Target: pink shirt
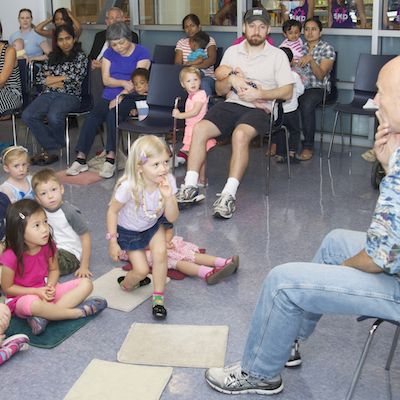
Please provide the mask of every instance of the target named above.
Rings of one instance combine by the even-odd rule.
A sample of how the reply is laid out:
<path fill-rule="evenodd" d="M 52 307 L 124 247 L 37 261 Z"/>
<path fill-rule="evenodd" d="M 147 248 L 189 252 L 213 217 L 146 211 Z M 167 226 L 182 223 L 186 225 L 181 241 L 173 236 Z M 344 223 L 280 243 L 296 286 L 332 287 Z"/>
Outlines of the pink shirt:
<path fill-rule="evenodd" d="M 301 38 L 299 38 L 295 41 L 290 41 L 286 39 L 281 43 L 280 48 L 285 47 L 289 48 L 292 51 L 293 55 L 293 59 L 296 61 L 300 59 L 304 54 L 303 53 L 303 42 Z"/>
<path fill-rule="evenodd" d="M 178 50 L 182 51 L 183 55 L 183 60 L 184 64 L 187 60 L 187 57 L 192 51 L 190 47 L 189 40 L 189 38 L 182 38 L 177 42 L 176 46 L 175 51 Z M 209 76 L 214 77 L 214 65 L 202 70 L 204 72 L 205 76 Z M 208 44 L 207 45 L 205 51 L 206 49 L 207 51 L 210 46 L 216 46 L 216 42 L 210 35 L 210 39 Z"/>
<path fill-rule="evenodd" d="M 24 271 L 21 276 L 17 263 L 17 258 L 12 249 L 6 249 L 0 257 L 0 263 L 1 265 L 14 271 L 14 284 L 24 287 L 31 288 L 38 288 L 46 285 L 45 279 L 48 275 L 48 262 L 50 257 L 54 254 L 48 244 L 41 248 L 39 252 L 33 255 L 25 253 L 23 255 Z M 20 296 L 14 297 L 7 296 L 6 302 L 12 312 L 14 311 L 16 302 Z"/>
<path fill-rule="evenodd" d="M 188 125 L 193 125 L 203 119 L 203 118 L 207 111 L 208 105 L 208 100 L 206 92 L 203 90 L 199 90 L 199 91 L 193 94 L 188 96 L 185 105 L 185 112 L 191 111 L 193 108 L 195 103 L 198 102 L 203 103 L 202 107 L 198 115 L 195 116 L 190 118 L 186 118 L 185 122 L 187 126 Z"/>

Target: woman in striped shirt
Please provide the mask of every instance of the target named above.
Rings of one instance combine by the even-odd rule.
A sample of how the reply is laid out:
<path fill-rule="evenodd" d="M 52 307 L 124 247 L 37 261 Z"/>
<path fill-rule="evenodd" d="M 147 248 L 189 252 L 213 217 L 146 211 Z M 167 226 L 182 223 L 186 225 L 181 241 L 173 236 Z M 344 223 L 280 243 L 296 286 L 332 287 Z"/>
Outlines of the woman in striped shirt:
<path fill-rule="evenodd" d="M 186 59 L 192 50 L 189 42 L 191 37 L 201 30 L 201 25 L 198 16 L 194 14 L 187 14 L 182 21 L 182 27 L 188 37 L 179 40 L 176 45 L 175 52 L 175 64 L 183 64 L 191 67 L 192 63 Z M 215 93 L 215 86 L 214 65 L 216 61 L 217 49 L 215 40 L 210 36 L 209 42 L 205 49 L 208 57 L 203 60 L 201 64 L 194 65 L 201 70 L 203 75 L 202 80 L 201 89 L 205 90 L 207 95 L 209 96 Z"/>

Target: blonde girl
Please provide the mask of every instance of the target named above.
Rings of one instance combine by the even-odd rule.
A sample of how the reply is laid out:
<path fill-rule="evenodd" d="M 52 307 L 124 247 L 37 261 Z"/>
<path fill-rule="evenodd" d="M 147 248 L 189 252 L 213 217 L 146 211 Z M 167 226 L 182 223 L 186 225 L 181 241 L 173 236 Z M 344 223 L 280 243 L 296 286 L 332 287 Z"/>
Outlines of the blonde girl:
<path fill-rule="evenodd" d="M 1 279 L 1 285 L 3 292 L 7 295 L 6 303 L 13 314 L 21 318 L 26 318 L 34 336 L 44 332 L 49 320 L 77 319 L 98 313 L 108 306 L 105 299 L 95 297 L 85 300 L 93 288 L 92 282 L 87 278 L 77 279 L 58 284 L 59 271 L 55 245 L 52 239 L 45 212 L 35 200 L 23 199 L 9 206 L 6 218 L 6 249 L 0 257 L 0 264 L 2 268 Z"/>
<path fill-rule="evenodd" d="M 35 195 L 32 188 L 31 181 L 31 175 L 29 175 L 29 158 L 27 149 L 21 146 L 11 146 L 3 151 L 2 157 L 3 169 L 9 175 L 7 179 L 0 187 L 0 191 L 7 195 L 11 203 L 12 203 L 25 198 L 33 199 Z"/>
<path fill-rule="evenodd" d="M 173 222 L 178 218 L 179 212 L 175 195 L 177 190 L 175 179 L 169 172 L 169 166 L 170 152 L 165 142 L 153 135 L 148 135 L 137 139 L 131 147 L 123 176 L 118 182 L 110 203 L 107 215 L 107 233 L 106 238 L 109 242 L 109 254 L 115 263 L 126 251 L 129 260 L 135 267 L 125 277 L 118 280 L 123 290 L 132 290 L 136 287 L 149 283 L 147 276 L 149 269 L 144 249 L 149 246 L 153 259 L 153 279 L 154 287 L 152 312 L 154 317 L 158 319 L 166 319 L 167 311 L 164 305 L 164 289 L 167 272 L 167 252 L 164 223 Z"/>
<path fill-rule="evenodd" d="M 194 125 L 198 122 L 202 120 L 208 109 L 208 97 L 205 91 L 200 89 L 201 81 L 201 73 L 199 69 L 194 67 L 186 67 L 181 70 L 179 77 L 182 87 L 187 91 L 188 95 L 185 105 L 185 112 L 180 112 L 176 107 L 172 113 L 172 117 L 179 119 L 185 119 L 185 128 L 183 142 L 183 146 L 178 156 L 181 157 L 186 158 L 189 151 L 192 139 L 192 133 Z M 207 182 L 206 183 L 205 162 L 200 169 L 199 178 L 199 186 L 206 186 Z M 216 145 L 216 139 L 211 139 L 207 141 L 207 151 Z"/>

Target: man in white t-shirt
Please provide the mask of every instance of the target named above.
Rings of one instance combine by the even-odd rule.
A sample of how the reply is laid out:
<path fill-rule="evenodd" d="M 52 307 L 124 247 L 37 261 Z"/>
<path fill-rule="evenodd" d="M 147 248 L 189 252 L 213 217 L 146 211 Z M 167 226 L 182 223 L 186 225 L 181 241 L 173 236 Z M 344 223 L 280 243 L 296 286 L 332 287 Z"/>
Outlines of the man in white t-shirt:
<path fill-rule="evenodd" d="M 270 45 L 265 39 L 270 27 L 270 21 L 267 11 L 263 8 L 254 8 L 247 11 L 244 17 L 243 29 L 246 40 L 239 44 L 229 47 L 222 58 L 221 65 L 225 72 L 229 66 L 229 74 L 218 74 L 218 68 L 216 74 L 217 79 L 216 90 L 219 95 L 229 95 L 226 101 L 217 104 L 209 110 L 204 119 L 195 125 L 188 160 L 188 168 L 184 183 L 177 194 L 178 203 L 193 203 L 205 197 L 198 194 L 198 184 L 199 170 L 206 157 L 206 144 L 209 139 L 221 136 L 232 135 L 232 154 L 230 164 L 229 177 L 219 197 L 213 204 L 213 216 L 226 219 L 231 218 L 236 208 L 236 191 L 247 167 L 249 155 L 249 145 L 252 139 L 258 134 L 264 134 L 268 130 L 270 114 L 264 109 L 256 108 L 258 101 L 271 101 L 278 98 L 285 100 L 292 98 L 293 86 L 294 82 L 287 56 L 279 49 Z"/>

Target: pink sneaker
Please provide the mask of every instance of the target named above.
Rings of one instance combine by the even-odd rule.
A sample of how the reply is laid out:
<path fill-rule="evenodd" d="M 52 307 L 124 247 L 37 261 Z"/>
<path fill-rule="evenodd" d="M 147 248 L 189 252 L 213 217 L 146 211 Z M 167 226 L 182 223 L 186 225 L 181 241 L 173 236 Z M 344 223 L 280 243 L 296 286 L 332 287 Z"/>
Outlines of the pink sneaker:
<path fill-rule="evenodd" d="M 29 342 L 30 340 L 28 336 L 24 334 L 15 334 L 5 339 L 2 343 L 1 347 L 5 347 L 9 346 L 13 344 L 17 344 L 19 348 L 20 351 L 27 350 L 29 347 Z"/>
<path fill-rule="evenodd" d="M 207 283 L 207 284 L 212 285 L 217 283 L 221 280 L 235 273 L 236 273 L 237 270 L 239 266 L 239 256 L 235 255 L 230 259 L 228 259 L 225 265 L 221 267 L 215 268 L 207 274 L 205 279 Z"/>
<path fill-rule="evenodd" d="M 28 317 L 26 320 L 29 326 L 31 327 L 33 336 L 34 335 L 39 335 L 44 332 L 45 328 L 47 327 L 48 321 L 47 319 L 40 317 Z"/>

